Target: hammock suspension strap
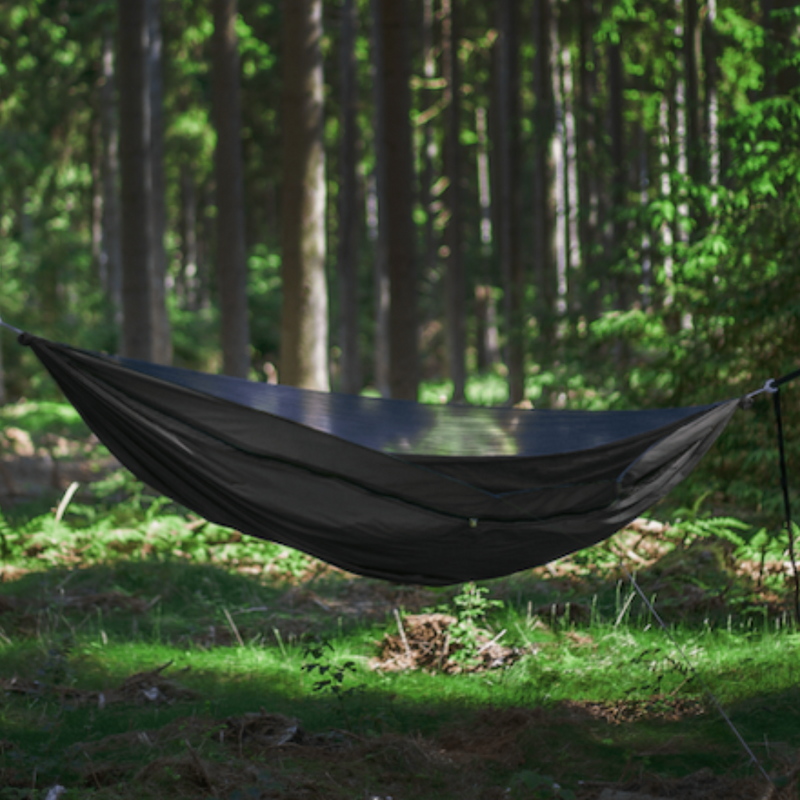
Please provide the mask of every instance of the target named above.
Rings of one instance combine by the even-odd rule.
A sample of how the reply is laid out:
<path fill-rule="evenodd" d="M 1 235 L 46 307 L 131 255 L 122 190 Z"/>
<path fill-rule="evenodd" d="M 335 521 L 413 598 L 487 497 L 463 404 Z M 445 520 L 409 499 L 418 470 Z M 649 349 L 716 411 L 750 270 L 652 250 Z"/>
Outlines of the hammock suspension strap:
<path fill-rule="evenodd" d="M 4 327 L 10 330 L 19 336 L 22 335 L 23 331 L 7 323 L 0 318 L 0 326 Z"/>
<path fill-rule="evenodd" d="M 784 438 L 780 396 L 780 391 L 776 388 L 773 394 L 773 404 L 776 421 L 779 455 L 781 487 L 783 496 L 789 552 L 793 573 L 795 619 L 796 623 L 800 623 L 800 580 L 798 580 L 798 572 L 796 560 L 794 536 L 788 485 L 788 472 L 786 462 Z M 795 375 L 800 375 L 799 370 Z"/>

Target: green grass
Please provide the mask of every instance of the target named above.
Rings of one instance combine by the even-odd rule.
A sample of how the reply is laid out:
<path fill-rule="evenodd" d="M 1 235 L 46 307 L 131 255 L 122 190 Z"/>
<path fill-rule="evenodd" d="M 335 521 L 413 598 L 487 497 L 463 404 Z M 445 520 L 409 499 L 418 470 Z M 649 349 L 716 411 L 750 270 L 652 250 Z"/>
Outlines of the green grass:
<path fill-rule="evenodd" d="M 320 733 L 339 728 L 383 748 L 387 735 L 433 743 L 461 725 L 489 725 L 486 710 L 499 717 L 517 708 L 540 715 L 518 734 L 518 763 L 488 760 L 479 777 L 485 785 L 509 785 L 514 775 L 545 774 L 576 790 L 580 779 L 615 780 L 634 769 L 675 777 L 709 765 L 716 772 L 747 774 L 747 760 L 671 639 L 655 625 L 630 589 L 600 572 L 571 579 L 529 574 L 487 584 L 502 606 L 489 610 L 485 625 L 528 654 L 508 668 L 472 675 L 379 672 L 368 668 L 378 640 L 396 629 L 392 611 L 403 595 L 383 603 L 370 618 L 357 619 L 346 604 L 355 589 L 380 595 L 384 585 L 333 572 L 303 580 L 278 570 L 281 560 L 273 550 L 273 564 L 249 560 L 251 543 L 223 542 L 213 546 L 174 512 L 143 521 L 130 553 L 86 548 L 93 528 L 48 525 L 42 517 L 39 535 L 25 527 L 38 555 L 22 552 L 15 565 L 24 572 L 0 585 L 0 598 L 13 598 L 12 607 L 1 616 L 0 677 L 40 683 L 37 691 L 23 695 L 8 690 L 0 706 L 0 738 L 14 744 L 0 755 L 0 769 L 12 777 L 35 767 L 41 783 L 83 784 L 88 797 L 124 796 L 110 786 L 86 787 L 86 766 L 74 752 L 135 731 L 166 731 L 191 719 L 198 747 L 210 748 L 207 729 L 261 708 L 301 720 L 306 731 Z M 758 613 L 685 619 L 670 632 L 750 742 L 778 742 L 777 749 L 800 746 L 797 659 L 800 636 L 783 615 Z M 171 662 L 167 673 L 194 695 L 170 705 L 114 704 L 102 710 L 59 694 L 67 689 L 110 693 L 132 675 Z M 332 644 L 326 664 L 355 663 L 341 685 L 358 690 L 344 697 L 314 690 L 314 677 L 304 670 L 307 643 L 320 638 Z M 463 787 L 445 767 L 419 766 L 438 797 L 456 797 Z M 531 609 L 569 599 L 576 609 L 590 608 L 589 617 L 571 621 Z M 182 765 L 187 747 L 170 739 L 149 753 Z M 451 589 L 427 592 L 430 605 L 455 611 Z M 174 785 L 154 784 L 153 796 L 180 796 L 181 778 Z M 173 552 L 146 549 L 169 529 Z M 310 768 L 301 761 L 283 768 L 290 783 Z M 593 704 L 623 720 L 616 726 L 589 712 Z M 66 564 L 76 548 L 92 555 L 82 565 Z M 454 787 L 452 794 L 433 779 L 437 768 Z M 205 553 L 205 559 L 176 556 L 174 552 Z M 375 774 L 383 781 L 388 768 L 379 763 Z M 133 770 L 118 752 L 121 772 Z M 209 751 L 209 758 L 223 759 L 223 752 Z M 241 573 L 248 564 L 256 574 Z"/>
<path fill-rule="evenodd" d="M 787 611 L 782 547 L 763 532 L 728 517 L 702 517 L 700 504 L 679 511 L 680 523 L 655 535 L 627 532 L 554 565 L 485 584 L 487 602 L 475 612 L 478 624 L 520 654 L 514 663 L 471 675 L 377 670 L 371 665 L 385 636 L 398 633 L 395 612 L 445 611 L 466 621 L 462 590 L 394 586 L 341 573 L 297 552 L 206 523 L 148 493 L 121 473 L 100 483 L 56 523 L 50 502 L 0 512 L 0 800 L 46 797 L 46 788 L 60 782 L 73 797 L 112 798 L 354 797 L 493 798 L 595 797 L 584 780 L 631 786 L 651 775 L 673 780 L 705 768 L 741 780 L 760 775 L 708 697 L 712 691 L 767 769 L 786 774 L 800 745 L 799 633 Z M 236 724 L 262 712 L 298 720 L 306 738 L 274 748 L 230 738 Z M 132 676 L 164 667 L 164 696 L 154 701 L 122 691 Z M 658 626 L 619 568 L 621 558 L 638 571 L 637 580 L 669 624 L 669 634 Z M 316 641 L 330 644 L 315 656 L 309 649 Z M 41 430 L 63 422 L 57 413 Z M 339 674 L 320 689 L 319 679 Z"/>

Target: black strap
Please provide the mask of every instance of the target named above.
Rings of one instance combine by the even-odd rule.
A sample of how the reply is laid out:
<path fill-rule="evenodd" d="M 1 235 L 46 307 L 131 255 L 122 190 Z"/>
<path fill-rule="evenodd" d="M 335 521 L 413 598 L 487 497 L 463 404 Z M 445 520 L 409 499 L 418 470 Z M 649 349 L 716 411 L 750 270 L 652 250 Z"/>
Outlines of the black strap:
<path fill-rule="evenodd" d="M 800 369 L 774 380 L 774 386 L 779 387 L 784 384 L 799 377 L 800 377 Z"/>
<path fill-rule="evenodd" d="M 781 485 L 783 494 L 790 558 L 793 570 L 794 588 L 795 619 L 800 624 L 800 584 L 795 556 L 794 535 L 792 523 L 791 510 L 788 486 L 788 475 L 786 463 L 783 428 L 780 399 L 780 391 L 776 390 L 773 394 L 773 402 L 777 425 L 779 456 L 781 476 Z M 796 372 L 779 380 L 782 382 L 790 381 L 793 376 L 800 376 L 800 369 Z M 776 381 L 776 385 L 780 382 Z"/>

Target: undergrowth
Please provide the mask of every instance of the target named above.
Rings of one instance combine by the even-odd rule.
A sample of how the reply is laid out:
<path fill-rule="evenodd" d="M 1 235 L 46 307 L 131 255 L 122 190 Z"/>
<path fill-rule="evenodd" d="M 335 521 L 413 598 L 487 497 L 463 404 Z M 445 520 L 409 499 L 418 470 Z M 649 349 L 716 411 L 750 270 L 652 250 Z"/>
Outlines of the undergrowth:
<path fill-rule="evenodd" d="M 312 792 L 328 797 L 591 798 L 591 780 L 624 786 L 638 775 L 683 776 L 703 768 L 741 780 L 759 775 L 714 706 L 720 702 L 768 770 L 787 772 L 800 745 L 799 632 L 790 612 L 787 543 L 780 531 L 715 512 L 710 493 L 673 510 L 670 525 L 643 520 L 608 541 L 553 564 L 498 580 L 443 589 L 397 586 L 347 575 L 289 548 L 247 537 L 207 522 L 152 494 L 122 473 L 112 473 L 60 503 L 57 496 L 39 506 L 9 506 L 0 511 L 0 800 L 44 799 L 52 786 L 64 785 L 71 796 L 102 798 L 241 797 L 299 797 Z M 389 670 L 379 658 L 381 643 L 415 619 L 438 614 L 454 620 L 446 632 L 461 670 L 449 675 L 433 667 Z M 490 665 L 477 658 L 488 642 L 502 644 L 504 653 Z M 664 631 L 629 581 L 630 573 L 667 624 Z"/>

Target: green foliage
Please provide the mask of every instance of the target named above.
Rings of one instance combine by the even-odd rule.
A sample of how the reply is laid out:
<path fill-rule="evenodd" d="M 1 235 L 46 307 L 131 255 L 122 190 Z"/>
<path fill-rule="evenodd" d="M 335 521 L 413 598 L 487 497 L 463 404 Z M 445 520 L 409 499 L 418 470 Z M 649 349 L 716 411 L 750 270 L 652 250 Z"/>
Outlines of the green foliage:
<path fill-rule="evenodd" d="M 473 581 L 463 584 L 458 594 L 453 597 L 452 604 L 455 608 L 456 623 L 449 628 L 448 632 L 453 643 L 460 645 L 460 649 L 455 650 L 453 657 L 457 662 L 467 665 L 476 663 L 480 644 L 479 636 L 482 632 L 478 624 L 485 622 L 486 615 L 493 609 L 500 609 L 503 605 L 502 601 L 488 598 L 489 591 L 488 587 L 476 585 Z"/>
<path fill-rule="evenodd" d="M 312 691 L 316 693 L 331 694 L 341 701 L 363 690 L 363 686 L 344 686 L 348 675 L 356 672 L 355 662 L 351 660 L 340 663 L 334 663 L 333 656 L 335 652 L 333 645 L 329 641 L 321 640 L 316 643 L 305 646 L 303 650 L 303 662 L 302 671 L 312 676 L 316 672 L 318 679 L 312 684 Z"/>

